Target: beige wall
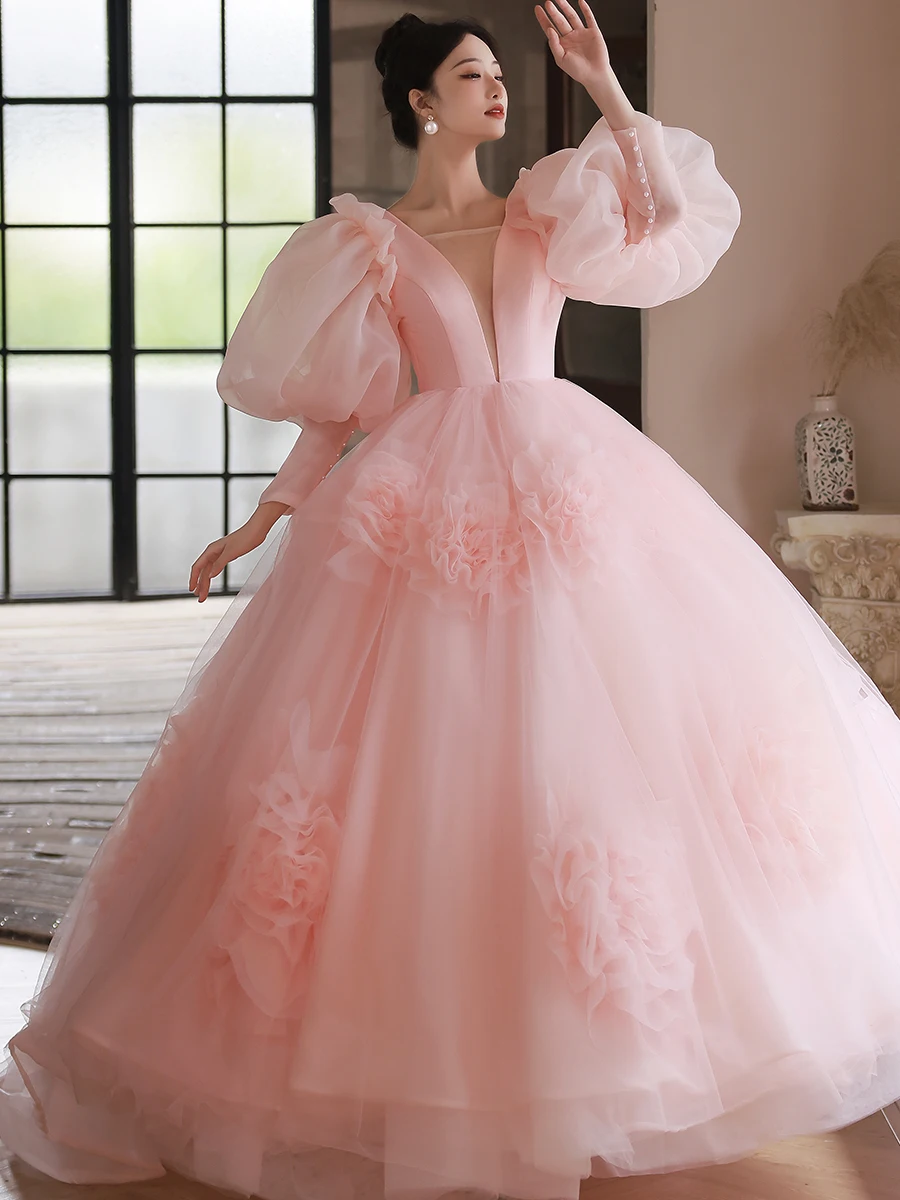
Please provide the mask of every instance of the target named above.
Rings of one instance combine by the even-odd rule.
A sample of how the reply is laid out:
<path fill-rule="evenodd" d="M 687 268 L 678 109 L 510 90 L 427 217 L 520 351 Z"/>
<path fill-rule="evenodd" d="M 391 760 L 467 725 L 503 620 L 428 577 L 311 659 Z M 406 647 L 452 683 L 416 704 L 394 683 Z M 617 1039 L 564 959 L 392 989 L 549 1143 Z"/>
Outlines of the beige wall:
<path fill-rule="evenodd" d="M 675 457 L 748 532 L 767 548 L 776 507 L 799 507 L 792 443 L 792 429 L 819 383 L 805 356 L 802 329 L 815 307 L 832 307 L 841 289 L 886 241 L 900 236 L 900 78 L 896 52 L 900 42 L 900 0 L 656 0 L 651 0 L 651 113 L 666 124 L 691 128 L 714 144 L 718 166 L 739 195 L 744 218 L 732 246 L 705 284 L 693 295 L 646 313 L 644 431 Z M 862 372 L 848 376 L 838 394 L 857 429 L 860 499 L 900 501 L 900 378 Z"/>

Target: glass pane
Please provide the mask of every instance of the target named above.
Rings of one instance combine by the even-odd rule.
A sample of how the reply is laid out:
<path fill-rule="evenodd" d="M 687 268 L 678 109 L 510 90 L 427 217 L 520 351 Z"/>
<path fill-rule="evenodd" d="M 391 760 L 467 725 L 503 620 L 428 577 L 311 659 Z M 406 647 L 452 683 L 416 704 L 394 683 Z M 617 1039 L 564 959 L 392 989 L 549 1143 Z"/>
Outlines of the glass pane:
<path fill-rule="evenodd" d="M 312 106 L 307 104 L 229 104 L 226 111 L 227 215 L 229 221 L 290 221 L 299 223 L 314 216 L 314 130 Z"/>
<path fill-rule="evenodd" d="M 222 480 L 168 480 L 138 479 L 138 575 L 140 592 L 182 591 L 189 595 L 190 567 L 209 543 L 224 535 L 224 485 Z M 223 578 L 221 574 L 210 582 L 210 593 L 223 590 Z"/>
<path fill-rule="evenodd" d="M 111 592 L 111 483 L 106 480 L 12 480 L 10 484 L 10 523 L 11 591 L 14 595 L 70 595 Z"/>
<path fill-rule="evenodd" d="M 8 367 L 10 470 L 14 474 L 43 473 L 109 473 L 111 469 L 111 447 L 110 362 L 107 356 L 9 356 Z"/>
<path fill-rule="evenodd" d="M 230 339 L 233 329 L 259 283 L 265 269 L 294 231 L 290 226 L 229 228 L 226 232 L 228 316 L 228 328 L 227 335 Z"/>
<path fill-rule="evenodd" d="M 108 91 L 108 73 L 105 0 L 3 0 L 1 44 L 4 94 L 11 97 L 104 96 Z"/>
<path fill-rule="evenodd" d="M 251 516 L 257 505 L 258 497 L 269 481 L 268 477 L 257 478 L 235 479 L 229 480 L 229 531 L 235 530 Z M 275 522 L 266 539 L 260 546 L 230 563 L 227 568 L 229 588 L 239 588 L 244 584 L 255 566 L 275 538 L 281 535 L 284 522 L 280 520 Z"/>
<path fill-rule="evenodd" d="M 221 95 L 221 47 L 220 0 L 131 0 L 132 87 L 135 95 Z"/>
<path fill-rule="evenodd" d="M 184 347 L 206 348 L 223 345 L 222 287 L 222 237 L 220 229 L 143 229 L 135 230 L 135 279 L 136 345 L 143 347 L 173 348 Z"/>
<path fill-rule="evenodd" d="M 226 0 L 226 91 L 233 95 L 307 95 L 313 92 L 313 0 Z"/>
<path fill-rule="evenodd" d="M 136 222 L 222 221 L 221 105 L 146 104 L 137 104 L 134 109 L 134 201 Z"/>
<path fill-rule="evenodd" d="M 2 552 L 4 534 L 0 532 L 0 594 L 5 596 L 6 592 L 5 557 Z M 4 490 L 0 487 L 0 531 L 5 529 L 5 495 Z"/>
<path fill-rule="evenodd" d="M 227 413 L 229 428 L 229 472 L 269 472 L 274 475 L 280 467 L 293 447 L 300 430 L 294 423 L 283 421 L 270 421 L 259 419 L 229 407 Z M 260 492 L 269 482 L 268 477 L 259 488 Z"/>
<path fill-rule="evenodd" d="M 215 389 L 215 380 L 221 361 L 220 355 L 156 355 L 140 354 L 136 363 L 137 441 L 137 468 L 139 472 L 222 472 L 224 468 L 224 405 Z"/>
<path fill-rule="evenodd" d="M 109 177 L 107 108 L 90 105 L 17 105 L 4 108 L 6 218 L 9 223 L 99 223 L 109 221 Z"/>
<path fill-rule="evenodd" d="M 39 230 L 12 229 L 7 231 L 7 307 L 8 341 L 11 348 L 107 349 L 109 345 L 110 301 L 109 294 L 109 232 L 104 229 Z"/>

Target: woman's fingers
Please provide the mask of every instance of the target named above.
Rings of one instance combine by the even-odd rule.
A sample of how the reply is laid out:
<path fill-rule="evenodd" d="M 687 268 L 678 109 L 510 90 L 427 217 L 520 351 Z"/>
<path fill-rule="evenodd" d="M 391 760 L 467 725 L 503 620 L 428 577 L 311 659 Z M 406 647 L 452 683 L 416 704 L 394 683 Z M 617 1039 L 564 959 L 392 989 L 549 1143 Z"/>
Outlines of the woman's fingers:
<path fill-rule="evenodd" d="M 189 585 L 191 592 L 195 589 L 200 575 L 208 561 L 209 561 L 217 555 L 218 551 L 211 543 L 195 561 L 192 567 L 190 575 Z"/>
<path fill-rule="evenodd" d="M 587 26 L 599 31 L 599 26 L 592 10 L 586 0 L 578 0 L 584 13 Z"/>
<path fill-rule="evenodd" d="M 549 17 L 552 21 L 556 29 L 560 34 L 564 35 L 572 30 L 572 25 L 553 0 L 546 0 L 545 9 Z M 565 0 L 560 1 L 565 4 Z"/>
<path fill-rule="evenodd" d="M 208 591 L 210 578 L 221 572 L 226 562 L 218 563 L 223 556 L 225 539 L 219 539 L 215 542 L 210 544 L 194 563 L 191 571 L 189 583 L 189 591 L 197 593 L 199 599 L 204 599 Z M 200 594 L 205 588 L 205 595 Z"/>
<path fill-rule="evenodd" d="M 542 6 L 536 4 L 535 9 L 535 13 L 540 24 L 546 36 L 555 59 L 559 61 L 562 51 L 561 45 L 559 37 L 559 33 Z"/>
<path fill-rule="evenodd" d="M 569 0 L 559 0 L 557 8 L 562 10 L 563 17 L 568 23 L 569 29 L 584 28 L 584 23 Z M 548 3 L 553 4 L 553 0 L 548 0 Z"/>
<path fill-rule="evenodd" d="M 578 13 L 569 0 L 545 0 L 545 5 L 535 5 L 535 13 L 551 44 L 559 45 L 558 36 L 588 29 L 599 30 L 594 14 L 585 0 L 579 0 L 584 15 Z"/>

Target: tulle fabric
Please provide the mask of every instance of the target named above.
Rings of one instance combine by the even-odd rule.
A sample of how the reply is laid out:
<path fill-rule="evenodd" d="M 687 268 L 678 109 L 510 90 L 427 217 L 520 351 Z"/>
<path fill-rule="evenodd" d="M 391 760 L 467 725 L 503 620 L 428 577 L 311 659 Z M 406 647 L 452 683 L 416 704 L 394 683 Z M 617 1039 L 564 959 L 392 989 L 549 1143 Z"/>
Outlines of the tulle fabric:
<path fill-rule="evenodd" d="M 362 203 L 349 193 L 333 200 L 335 211 L 299 226 L 268 266 L 232 334 L 217 379 L 218 394 L 231 407 L 266 420 L 292 421 L 302 430 L 281 469 L 258 498 L 260 503 L 274 501 L 295 509 L 329 471 L 354 431 L 368 431 L 389 415 L 397 403 L 410 394 L 412 380 L 410 360 L 398 328 L 391 292 L 398 268 L 393 246 L 395 226 L 377 206 Z"/>
<path fill-rule="evenodd" d="M 355 416 L 360 428 L 367 431 L 390 413 L 397 400 L 410 393 L 409 362 L 397 330 L 390 291 L 398 268 L 392 248 L 394 227 L 391 221 L 347 194 L 337 210 L 299 226 L 267 268 L 233 332 L 216 382 L 219 393 L 230 407 L 269 420 L 344 422 Z"/>
<path fill-rule="evenodd" d="M 0 1080 L 0 1138 L 34 1165 L 70 1182 L 151 1179 L 166 1167 L 222 1188 L 275 1200 L 428 1200 L 454 1192 L 575 1200 L 582 1177 L 646 1173 L 739 1158 L 772 1139 L 844 1126 L 900 1095 L 900 723 L 862 669 L 767 556 L 666 453 L 608 408 L 565 380 L 519 381 L 414 395 L 336 465 L 291 519 L 203 649 L 143 777 L 102 845 L 64 920 Z"/>
<path fill-rule="evenodd" d="M 681 297 L 698 288 L 731 244 L 742 217 L 738 198 L 717 169 L 712 144 L 691 130 L 665 125 L 646 114 L 637 112 L 635 127 L 612 131 L 605 117 L 600 118 L 577 147 L 564 148 L 542 158 L 531 168 L 522 168 L 507 201 L 507 221 L 516 228 L 533 229 L 542 240 L 547 272 L 568 297 L 608 305 L 651 308 Z"/>

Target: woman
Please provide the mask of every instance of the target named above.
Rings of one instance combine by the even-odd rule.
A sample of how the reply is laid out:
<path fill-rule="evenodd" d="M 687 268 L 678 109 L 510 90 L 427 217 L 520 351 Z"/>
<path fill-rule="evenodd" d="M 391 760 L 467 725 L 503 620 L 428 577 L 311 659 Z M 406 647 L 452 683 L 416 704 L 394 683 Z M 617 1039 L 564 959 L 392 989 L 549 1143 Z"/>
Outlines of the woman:
<path fill-rule="evenodd" d="M 419 151 L 415 184 L 392 209 L 338 195 L 331 212 L 299 228 L 267 269 L 231 340 L 218 381 L 223 400 L 242 411 L 302 425 L 302 435 L 247 526 L 205 550 L 190 581 L 201 602 L 221 565 L 259 543 L 282 511 L 292 519 L 202 652 L 136 790 L 102 845 L 58 933 L 2 1078 L 0 1136 L 23 1157 L 61 1180 L 107 1182 L 153 1178 L 165 1169 L 269 1200 L 439 1196 L 454 1191 L 574 1200 L 584 1176 L 657 1172 L 738 1158 L 775 1138 L 841 1127 L 900 1095 L 900 723 L 863 671 L 757 544 L 660 448 L 588 393 L 552 375 L 555 332 L 564 297 L 635 306 L 659 305 L 696 289 L 731 243 L 740 208 L 703 138 L 635 112 L 620 92 L 591 9 L 550 0 L 537 13 L 555 59 L 604 109 L 584 140 L 523 170 L 505 203 L 481 185 L 473 150 L 504 131 L 507 99 L 493 37 L 474 23 L 425 24 L 408 14 L 385 32 L 376 59 L 397 141 Z M 369 435 L 335 463 L 357 427 Z"/>

